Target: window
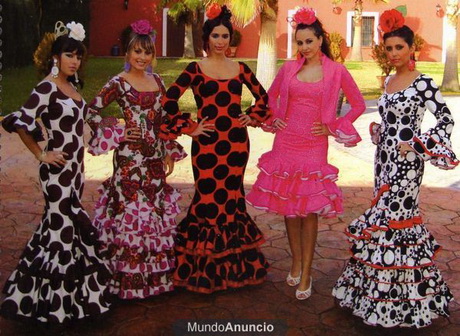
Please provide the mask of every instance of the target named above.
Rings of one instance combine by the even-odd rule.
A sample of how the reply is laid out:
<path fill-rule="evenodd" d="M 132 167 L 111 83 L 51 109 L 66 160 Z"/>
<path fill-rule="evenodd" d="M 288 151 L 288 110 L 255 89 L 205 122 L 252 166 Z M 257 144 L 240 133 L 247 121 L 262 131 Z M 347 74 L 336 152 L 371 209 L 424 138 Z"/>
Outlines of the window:
<path fill-rule="evenodd" d="M 378 43 L 378 29 L 377 31 L 378 24 L 378 20 L 379 12 L 363 12 L 362 35 L 362 47 L 371 47 L 373 43 Z M 347 46 L 351 47 L 352 46 L 354 30 L 354 22 L 353 20 L 354 12 L 350 10 L 347 14 Z"/>

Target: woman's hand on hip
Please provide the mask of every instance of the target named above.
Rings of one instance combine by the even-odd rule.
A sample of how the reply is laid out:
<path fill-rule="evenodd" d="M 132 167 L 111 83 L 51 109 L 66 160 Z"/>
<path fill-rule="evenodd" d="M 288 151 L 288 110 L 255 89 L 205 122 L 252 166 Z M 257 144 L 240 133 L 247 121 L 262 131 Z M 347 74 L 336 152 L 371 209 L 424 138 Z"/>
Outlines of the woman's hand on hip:
<path fill-rule="evenodd" d="M 401 142 L 398 144 L 398 148 L 400 156 L 404 157 L 406 156 L 408 152 L 412 152 L 415 150 L 406 142 Z"/>
<path fill-rule="evenodd" d="M 201 135 L 208 137 L 210 137 L 210 133 L 215 132 L 214 125 L 214 124 L 205 123 L 207 122 L 208 117 L 204 117 L 198 124 L 198 125 L 193 132 L 190 133 L 190 136 L 195 137 Z"/>
<path fill-rule="evenodd" d="M 47 163 L 57 167 L 64 166 L 67 162 L 65 158 L 66 156 L 67 158 L 68 154 L 62 151 L 47 151 L 49 152 L 44 152 L 38 157 L 39 161 Z"/>
<path fill-rule="evenodd" d="M 320 122 L 314 122 L 312 128 L 311 126 L 311 131 L 314 136 L 327 136 L 332 135 L 332 134 L 327 126 L 328 125 L 323 124 Z"/>

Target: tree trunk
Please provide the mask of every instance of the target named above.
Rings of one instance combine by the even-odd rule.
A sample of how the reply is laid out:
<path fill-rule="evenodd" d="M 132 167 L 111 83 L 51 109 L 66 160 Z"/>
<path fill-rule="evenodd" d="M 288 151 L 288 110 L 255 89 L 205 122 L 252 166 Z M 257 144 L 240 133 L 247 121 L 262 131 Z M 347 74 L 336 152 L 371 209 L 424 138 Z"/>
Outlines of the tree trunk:
<path fill-rule="evenodd" d="M 355 3 L 353 23 L 354 21 L 354 31 L 352 47 L 350 58 L 350 60 L 355 61 L 363 61 L 362 52 L 362 15 L 363 7 L 362 0 L 356 0 Z"/>
<path fill-rule="evenodd" d="M 261 25 L 257 64 L 257 77 L 263 87 L 267 90 L 271 84 L 276 74 L 276 64 L 277 60 L 276 47 L 276 17 L 275 20 L 261 13 Z"/>
<path fill-rule="evenodd" d="M 190 23 L 186 23 L 185 26 L 184 50 L 183 58 L 195 58 L 194 44 L 193 41 L 193 33 L 192 24 Z"/>
<path fill-rule="evenodd" d="M 443 90 L 456 91 L 460 91 L 458 72 L 457 29 L 457 25 L 459 10 L 459 0 L 448 0 L 446 5 L 447 23 L 447 29 L 446 33 L 447 39 L 446 58 L 443 77 L 442 86 Z"/>

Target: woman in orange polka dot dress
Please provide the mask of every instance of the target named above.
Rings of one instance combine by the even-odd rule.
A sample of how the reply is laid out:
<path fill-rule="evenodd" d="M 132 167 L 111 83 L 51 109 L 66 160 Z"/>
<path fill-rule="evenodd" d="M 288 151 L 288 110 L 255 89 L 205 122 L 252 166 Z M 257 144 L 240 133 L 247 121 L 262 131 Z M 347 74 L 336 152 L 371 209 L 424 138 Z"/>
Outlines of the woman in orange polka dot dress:
<path fill-rule="evenodd" d="M 230 21 L 231 12 L 224 6 L 213 5 L 207 12 L 208 19 L 203 28 L 203 41 L 208 57 L 199 62 L 191 62 L 163 97 L 163 105 L 168 114 L 162 127 L 163 137 L 167 139 L 173 139 L 184 133 L 192 136 L 192 160 L 195 183 L 195 194 L 187 215 L 177 227 L 176 247 L 177 268 L 174 274 L 174 285 L 184 287 L 189 290 L 204 293 L 262 283 L 267 273 L 268 264 L 259 247 L 264 241 L 263 235 L 246 211 L 243 177 L 249 154 L 249 143 L 247 126 L 257 126 L 270 116 L 267 105 L 268 99 L 265 91 L 246 64 L 229 60 L 225 56 L 233 31 Z M 178 100 L 188 87 L 192 88 L 198 110 L 198 123 L 191 120 L 189 114 L 182 114 L 178 107 Z M 257 101 L 242 115 L 241 106 L 241 97 L 243 83 L 251 92 Z"/>

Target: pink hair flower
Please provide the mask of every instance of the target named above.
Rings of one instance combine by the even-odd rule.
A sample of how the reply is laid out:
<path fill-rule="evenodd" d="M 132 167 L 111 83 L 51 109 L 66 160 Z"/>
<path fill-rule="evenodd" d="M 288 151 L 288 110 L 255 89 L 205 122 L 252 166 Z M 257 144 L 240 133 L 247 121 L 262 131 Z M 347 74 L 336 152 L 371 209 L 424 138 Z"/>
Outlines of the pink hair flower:
<path fill-rule="evenodd" d="M 131 25 L 131 27 L 136 34 L 143 35 L 148 35 L 153 32 L 153 28 L 149 22 L 148 20 L 147 20 L 144 19 L 133 22 Z"/>
<path fill-rule="evenodd" d="M 303 7 L 299 7 L 293 17 L 293 19 L 296 23 L 297 24 L 303 24 L 310 25 L 314 23 L 317 20 L 315 11 L 311 8 Z"/>

